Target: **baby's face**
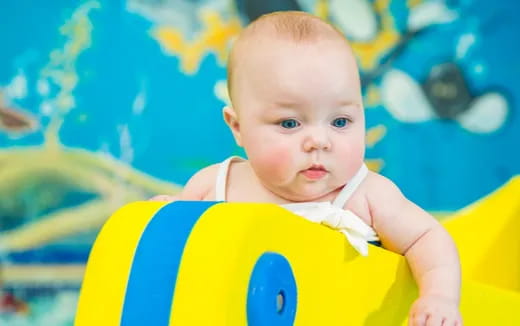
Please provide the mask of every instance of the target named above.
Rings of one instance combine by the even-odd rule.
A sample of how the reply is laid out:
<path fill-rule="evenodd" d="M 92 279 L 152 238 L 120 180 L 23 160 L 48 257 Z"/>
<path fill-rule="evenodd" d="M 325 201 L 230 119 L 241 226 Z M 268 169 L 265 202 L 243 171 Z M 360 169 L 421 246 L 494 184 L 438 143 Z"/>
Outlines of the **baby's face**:
<path fill-rule="evenodd" d="M 245 59 L 235 79 L 234 106 L 238 113 L 241 142 L 248 156 L 252 167 L 264 186 L 277 195 L 291 201 L 310 201 L 324 196 L 347 183 L 363 163 L 364 153 L 365 122 L 356 64 L 347 46 L 340 41 L 324 40 L 313 43 L 293 43 L 289 41 L 276 40 L 254 45 L 249 57 Z"/>

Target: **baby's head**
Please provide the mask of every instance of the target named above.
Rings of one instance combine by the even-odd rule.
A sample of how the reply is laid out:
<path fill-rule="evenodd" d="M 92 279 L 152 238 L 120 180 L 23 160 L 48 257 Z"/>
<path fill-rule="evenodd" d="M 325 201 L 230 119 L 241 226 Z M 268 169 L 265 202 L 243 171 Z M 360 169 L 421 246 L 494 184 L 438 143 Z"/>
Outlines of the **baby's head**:
<path fill-rule="evenodd" d="M 364 155 L 364 139 L 365 131 L 363 107 L 358 73 L 355 59 L 345 37 L 329 24 L 314 16 L 301 12 L 278 12 L 260 17 L 243 31 L 233 46 L 228 65 L 228 88 L 232 106 L 224 109 L 224 117 L 231 129 L 238 144 L 244 147 L 251 165 L 260 182 L 274 194 L 291 201 L 307 201 L 317 199 L 335 190 L 348 182 L 362 164 Z"/>

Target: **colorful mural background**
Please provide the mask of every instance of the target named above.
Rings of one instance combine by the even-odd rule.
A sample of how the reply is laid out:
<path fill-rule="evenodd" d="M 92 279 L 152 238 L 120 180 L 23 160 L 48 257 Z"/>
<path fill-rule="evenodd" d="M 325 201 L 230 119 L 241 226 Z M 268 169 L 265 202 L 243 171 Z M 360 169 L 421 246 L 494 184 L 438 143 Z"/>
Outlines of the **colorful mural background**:
<path fill-rule="evenodd" d="M 0 280 L 0 325 L 71 325 L 83 268 L 96 233 L 109 214 L 126 202 L 147 198 L 158 193 L 175 193 L 197 169 L 240 152 L 221 119 L 221 107 L 226 104 L 225 61 L 230 42 L 246 23 L 264 13 L 279 10 L 308 10 L 332 22 L 351 39 L 361 68 L 367 119 L 367 161 L 370 167 L 393 179 L 408 197 L 432 212 L 452 211 L 466 206 L 497 188 L 520 171 L 520 120 L 518 116 L 520 61 L 516 60 L 520 45 L 516 40 L 520 25 L 516 15 L 520 6 L 515 0 L 502 1 L 500 6 L 485 0 L 408 1 L 370 0 L 296 0 L 278 1 L 218 0 L 88 0 L 40 2 L 4 0 L 0 6 Z"/>

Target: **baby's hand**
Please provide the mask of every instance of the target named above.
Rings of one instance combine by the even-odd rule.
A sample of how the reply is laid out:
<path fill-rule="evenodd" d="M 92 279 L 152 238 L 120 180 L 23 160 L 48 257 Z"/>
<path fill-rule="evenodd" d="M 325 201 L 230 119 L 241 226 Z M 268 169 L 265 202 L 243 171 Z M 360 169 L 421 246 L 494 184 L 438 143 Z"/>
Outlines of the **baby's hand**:
<path fill-rule="evenodd" d="M 168 202 L 170 202 L 175 201 L 179 199 L 177 196 L 163 195 L 157 195 L 149 199 L 149 201 Z"/>
<path fill-rule="evenodd" d="M 441 296 L 431 295 L 422 296 L 417 299 L 412 306 L 409 316 L 409 326 L 462 326 L 462 319 L 458 308 L 458 304 L 455 300 L 446 298 Z"/>

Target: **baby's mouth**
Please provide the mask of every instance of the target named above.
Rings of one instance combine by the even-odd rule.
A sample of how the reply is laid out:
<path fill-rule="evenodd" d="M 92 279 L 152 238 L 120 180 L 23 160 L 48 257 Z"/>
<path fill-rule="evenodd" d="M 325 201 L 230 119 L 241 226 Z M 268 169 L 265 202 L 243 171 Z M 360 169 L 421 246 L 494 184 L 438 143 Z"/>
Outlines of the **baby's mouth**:
<path fill-rule="evenodd" d="M 313 164 L 312 166 L 305 170 L 301 171 L 302 174 L 309 179 L 313 180 L 317 180 L 322 178 L 329 172 L 321 165 L 315 165 Z"/>

